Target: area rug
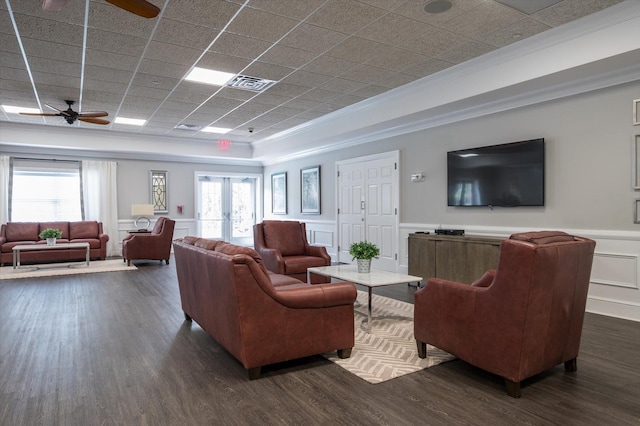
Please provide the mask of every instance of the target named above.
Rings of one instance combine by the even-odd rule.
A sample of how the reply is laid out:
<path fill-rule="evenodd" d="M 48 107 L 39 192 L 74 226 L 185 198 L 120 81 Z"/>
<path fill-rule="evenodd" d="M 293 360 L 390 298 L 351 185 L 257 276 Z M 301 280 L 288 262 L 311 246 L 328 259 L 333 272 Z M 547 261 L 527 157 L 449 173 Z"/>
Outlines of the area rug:
<path fill-rule="evenodd" d="M 91 261 L 89 267 L 83 262 L 61 263 L 55 263 L 32 265 L 23 265 L 21 269 L 13 269 L 12 265 L 0 267 L 0 280 L 56 276 L 94 273 L 137 270 L 137 267 L 133 265 L 129 266 L 121 259 L 110 259 L 102 261 L 101 260 Z"/>
<path fill-rule="evenodd" d="M 373 320 L 369 331 L 366 331 L 367 305 L 367 292 L 358 291 L 355 318 L 355 345 L 349 359 L 339 359 L 335 351 L 323 355 L 324 357 L 368 382 L 376 384 L 431 367 L 456 358 L 454 356 L 432 346 L 427 346 L 427 358 L 423 359 L 419 358 L 413 332 L 413 304 L 403 302 L 381 296 L 373 295 Z"/>

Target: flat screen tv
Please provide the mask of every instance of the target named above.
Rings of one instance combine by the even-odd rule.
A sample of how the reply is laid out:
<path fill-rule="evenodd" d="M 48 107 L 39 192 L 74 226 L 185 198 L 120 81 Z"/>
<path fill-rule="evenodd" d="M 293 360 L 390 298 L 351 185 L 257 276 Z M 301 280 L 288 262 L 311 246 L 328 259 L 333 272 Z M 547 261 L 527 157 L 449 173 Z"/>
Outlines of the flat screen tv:
<path fill-rule="evenodd" d="M 505 207 L 528 206 L 544 206 L 545 156 L 544 138 L 530 140 L 447 152 L 447 184 L 448 206 L 498 206 Z"/>

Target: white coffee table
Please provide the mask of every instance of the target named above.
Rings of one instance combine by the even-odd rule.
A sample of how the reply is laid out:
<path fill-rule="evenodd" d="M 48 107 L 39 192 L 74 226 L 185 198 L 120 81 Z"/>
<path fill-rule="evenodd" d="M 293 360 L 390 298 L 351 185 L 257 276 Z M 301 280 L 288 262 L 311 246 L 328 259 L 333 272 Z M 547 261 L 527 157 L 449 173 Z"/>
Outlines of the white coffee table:
<path fill-rule="evenodd" d="M 332 266 L 307 268 L 307 282 L 311 282 L 310 277 L 311 273 L 334 278 L 362 285 L 368 287 L 368 326 L 370 327 L 372 319 L 372 288 L 377 287 L 417 282 L 418 284 L 424 279 L 421 277 L 402 274 L 387 271 L 371 269 L 369 273 L 358 273 L 356 265 L 336 265 Z"/>
<path fill-rule="evenodd" d="M 39 244 L 17 245 L 12 248 L 13 252 L 13 269 L 20 269 L 20 253 L 23 251 L 31 251 L 54 250 L 64 250 L 82 248 L 86 248 L 86 265 L 89 266 L 90 262 L 90 247 L 89 243 L 84 242 L 80 243 L 61 243 L 54 245 Z"/>

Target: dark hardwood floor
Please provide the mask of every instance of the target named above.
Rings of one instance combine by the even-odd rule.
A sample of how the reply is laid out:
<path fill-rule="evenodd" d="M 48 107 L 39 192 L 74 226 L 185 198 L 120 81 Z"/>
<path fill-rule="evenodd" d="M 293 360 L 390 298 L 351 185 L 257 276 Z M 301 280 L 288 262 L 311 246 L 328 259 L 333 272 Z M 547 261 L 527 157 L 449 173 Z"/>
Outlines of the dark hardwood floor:
<path fill-rule="evenodd" d="M 640 323 L 587 313 L 577 373 L 565 373 L 562 365 L 524 382 L 521 399 L 508 398 L 501 379 L 457 360 L 376 385 L 369 384 L 319 356 L 266 367 L 259 380 L 249 381 L 243 367 L 194 323 L 184 322 L 173 263 L 166 267 L 155 262 L 138 262 L 139 271 L 0 281 L 0 425 L 264 425 L 314 425 L 318 424 L 383 425 L 427 424 L 432 425 L 640 425 Z M 375 290 L 379 294 L 411 302 L 415 289 L 402 285 Z"/>

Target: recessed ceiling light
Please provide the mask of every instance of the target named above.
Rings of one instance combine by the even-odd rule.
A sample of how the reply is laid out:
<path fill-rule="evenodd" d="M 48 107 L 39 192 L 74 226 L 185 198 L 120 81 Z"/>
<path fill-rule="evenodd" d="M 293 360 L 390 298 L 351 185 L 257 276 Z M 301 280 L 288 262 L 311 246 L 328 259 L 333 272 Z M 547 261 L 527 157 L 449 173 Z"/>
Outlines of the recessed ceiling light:
<path fill-rule="evenodd" d="M 142 126 L 146 124 L 146 120 L 141 119 L 137 119 L 121 117 L 116 117 L 118 118 L 115 118 L 114 122 L 118 124 L 124 124 L 131 125 Z"/>
<path fill-rule="evenodd" d="M 22 112 L 27 113 L 41 113 L 41 110 L 36 108 L 30 108 L 14 106 L 6 105 L 2 105 L 3 110 L 7 113 L 9 113 L 18 114 Z"/>
<path fill-rule="evenodd" d="M 202 68 L 195 67 L 185 78 L 185 80 L 220 86 L 224 85 L 232 78 L 237 74 L 229 73 L 213 70 Z"/>
<path fill-rule="evenodd" d="M 446 12 L 448 10 L 452 7 L 452 3 L 448 0 L 435 0 L 428 3 L 424 6 L 424 11 L 428 13 L 435 14 Z"/>
<path fill-rule="evenodd" d="M 210 133 L 214 133 L 223 134 L 227 133 L 232 130 L 231 128 L 211 127 L 209 126 L 202 129 L 202 132 Z"/>

